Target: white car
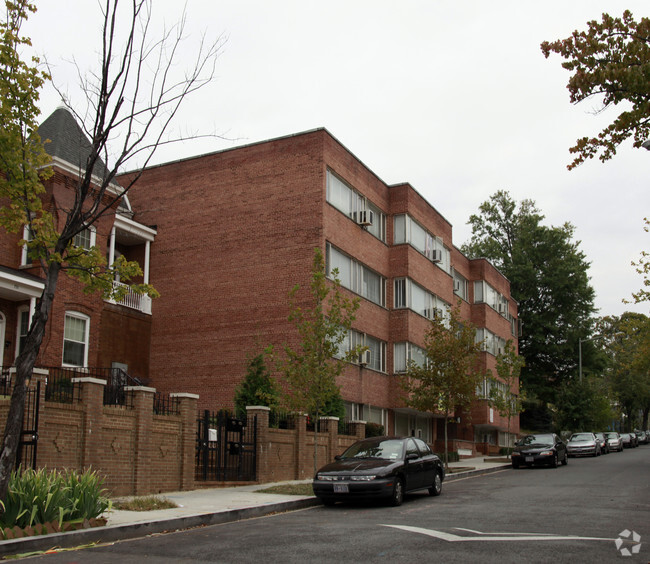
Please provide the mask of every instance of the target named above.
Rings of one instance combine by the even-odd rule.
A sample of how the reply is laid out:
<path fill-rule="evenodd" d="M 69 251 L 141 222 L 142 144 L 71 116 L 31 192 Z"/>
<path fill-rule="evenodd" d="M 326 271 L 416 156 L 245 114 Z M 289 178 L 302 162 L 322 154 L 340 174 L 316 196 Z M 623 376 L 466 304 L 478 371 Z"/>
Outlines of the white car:
<path fill-rule="evenodd" d="M 567 450 L 568 456 L 599 456 L 601 453 L 600 446 L 596 437 L 593 433 L 587 432 L 583 432 L 579 433 L 574 433 L 570 438 L 567 444 Z"/>

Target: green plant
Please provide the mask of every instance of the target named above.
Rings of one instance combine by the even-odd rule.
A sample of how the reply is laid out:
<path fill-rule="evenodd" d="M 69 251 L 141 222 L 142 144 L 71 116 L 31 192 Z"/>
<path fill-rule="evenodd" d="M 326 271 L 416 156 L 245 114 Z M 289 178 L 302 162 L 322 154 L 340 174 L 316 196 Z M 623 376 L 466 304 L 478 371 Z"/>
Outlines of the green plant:
<path fill-rule="evenodd" d="M 386 433 L 383 425 L 377 423 L 367 422 L 365 428 L 365 434 L 366 438 L 378 436 L 382 436 Z"/>
<path fill-rule="evenodd" d="M 81 521 L 99 516 L 111 507 L 111 502 L 104 496 L 103 481 L 94 471 L 88 470 L 80 474 L 72 470 L 62 471 L 42 469 L 36 470 L 31 469 L 14 471 L 11 476 L 7 495 L 4 505 L 4 511 L 0 517 L 0 527 L 26 527 L 55 521 L 61 526 L 64 521 Z"/>
<path fill-rule="evenodd" d="M 148 511 L 174 508 L 179 506 L 176 503 L 166 498 L 152 495 L 151 496 L 137 497 L 121 501 L 117 501 L 113 504 L 113 508 L 120 510 L 135 511 Z"/>

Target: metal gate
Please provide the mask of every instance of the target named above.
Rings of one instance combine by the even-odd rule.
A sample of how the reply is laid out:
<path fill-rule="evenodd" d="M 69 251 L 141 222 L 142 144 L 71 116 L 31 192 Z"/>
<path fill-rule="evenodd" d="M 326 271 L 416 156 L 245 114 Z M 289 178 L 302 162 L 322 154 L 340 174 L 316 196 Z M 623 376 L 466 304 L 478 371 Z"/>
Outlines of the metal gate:
<path fill-rule="evenodd" d="M 257 417 L 251 419 L 252 425 L 248 425 L 246 420 L 237 418 L 226 412 L 222 411 L 216 413 L 205 410 L 197 420 L 197 438 L 195 472 L 195 479 L 206 481 L 256 481 Z"/>
<path fill-rule="evenodd" d="M 27 390 L 26 394 L 23 420 L 20 440 L 16 460 L 16 468 L 22 465 L 23 469 L 29 468 L 36 469 L 37 446 L 38 440 L 38 430 L 40 399 L 40 388 L 41 382 L 38 381 L 36 387 Z"/>

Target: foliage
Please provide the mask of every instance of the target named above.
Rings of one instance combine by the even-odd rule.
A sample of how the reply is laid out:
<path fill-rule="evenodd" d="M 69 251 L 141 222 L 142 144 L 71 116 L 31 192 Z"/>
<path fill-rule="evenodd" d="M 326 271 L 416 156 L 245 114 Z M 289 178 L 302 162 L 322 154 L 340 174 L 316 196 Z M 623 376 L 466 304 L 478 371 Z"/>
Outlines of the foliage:
<path fill-rule="evenodd" d="M 280 392 L 270 372 L 265 360 L 265 356 L 272 353 L 271 347 L 249 359 L 248 367 L 246 375 L 244 379 L 236 389 L 234 399 L 236 411 L 239 415 L 246 413 L 246 406 L 266 406 L 273 409 L 279 406 L 279 402 Z"/>
<path fill-rule="evenodd" d="M 445 451 L 448 451 L 448 418 L 458 410 L 469 407 L 475 396 L 477 386 L 484 375 L 476 366 L 482 347 L 482 342 L 476 342 L 476 328 L 470 323 L 462 320 L 460 313 L 460 303 L 451 310 L 448 322 L 441 317 L 433 319 L 424 338 L 425 362 L 421 366 L 410 360 L 405 374 L 400 377 L 400 385 L 406 393 L 404 400 L 407 405 L 419 411 L 444 414 L 445 426 Z"/>
<path fill-rule="evenodd" d="M 586 431 L 597 431 L 607 428 L 614 416 L 609 396 L 606 382 L 600 377 L 586 377 L 582 382 L 576 378 L 566 380 L 561 384 L 555 405 L 556 409 L 556 418 L 555 425 L 558 431 L 569 431 L 573 432 Z"/>
<path fill-rule="evenodd" d="M 571 37 L 553 42 L 544 41 L 540 46 L 546 58 L 552 53 L 559 54 L 564 60 L 562 67 L 573 73 L 567 85 L 572 103 L 576 104 L 595 97 L 602 98 L 601 112 L 610 107 L 623 103 L 627 109 L 621 113 L 595 137 L 581 137 L 569 151 L 577 156 L 567 168 L 574 168 L 586 160 L 594 157 L 600 153 L 599 159 L 603 162 L 615 156 L 617 147 L 628 138 L 633 137 L 633 147 L 640 147 L 650 136 L 650 18 L 644 17 L 637 22 L 627 9 L 621 18 L 616 18 L 604 13 L 600 22 L 596 20 L 588 22 L 588 31 L 574 31 Z"/>
<path fill-rule="evenodd" d="M 519 383 L 520 374 L 525 363 L 524 359 L 517 354 L 514 344 L 512 340 L 508 340 L 505 345 L 503 352 L 498 355 L 496 359 L 496 370 L 500 380 L 504 385 L 503 391 L 495 387 L 491 387 L 489 401 L 502 417 L 506 417 L 508 421 L 507 434 L 509 446 L 510 442 L 510 434 L 511 420 L 523 410 L 523 400 Z"/>
<path fill-rule="evenodd" d="M 103 480 L 94 471 L 88 470 L 81 474 L 70 470 L 61 472 L 54 470 L 41 469 L 36 471 L 30 469 L 12 472 L 4 512 L 0 517 L 0 527 L 24 527 L 51 522 L 58 522 L 59 526 L 65 521 L 80 521 L 97 517 L 111 508 L 111 501 L 104 495 Z"/>
<path fill-rule="evenodd" d="M 610 368 L 608 372 L 611 387 L 614 393 L 620 408 L 626 417 L 626 425 L 630 431 L 634 424 L 636 414 L 640 409 L 643 414 L 643 422 L 637 422 L 648 428 L 648 415 L 650 411 L 650 317 L 640 313 L 627 312 L 619 317 L 615 316 L 603 318 L 600 322 L 600 330 L 604 338 L 611 360 Z"/>
<path fill-rule="evenodd" d="M 576 371 L 579 337 L 590 334 L 594 310 L 594 291 L 589 282 L 589 265 L 583 252 L 579 250 L 580 242 L 573 242 L 574 228 L 569 222 L 559 227 L 549 227 L 541 224 L 544 218 L 532 200 L 525 199 L 518 205 L 506 191 L 499 191 L 480 206 L 480 213 L 471 215 L 468 223 L 472 226 L 472 239 L 461 248 L 469 258 L 488 258 L 510 281 L 512 297 L 518 302 L 519 321 L 522 326 L 522 335 L 519 339 L 519 354 L 526 359 L 521 378 L 528 393 L 545 401 L 552 401 L 555 394 L 555 385 Z M 599 358 L 589 356 L 587 362 L 598 366 Z"/>
<path fill-rule="evenodd" d="M 312 482 L 307 483 L 289 483 L 279 484 L 254 491 L 260 493 L 276 494 L 285 495 L 308 496 L 313 496 Z"/>
<path fill-rule="evenodd" d="M 329 280 L 326 274 L 322 250 L 315 249 L 311 272 L 310 294 L 307 298 L 300 294 L 300 288 L 297 284 L 289 293 L 290 310 L 289 319 L 297 331 L 300 341 L 297 348 L 285 343 L 285 359 L 279 364 L 287 385 L 286 401 L 291 409 L 298 412 L 305 412 L 317 422 L 320 416 L 331 414 L 340 416 L 341 401 L 339 388 L 336 381 L 342 370 L 345 360 L 356 358 L 364 348 L 354 347 L 341 354 L 344 341 L 351 328 L 359 303 L 359 298 L 351 299 L 342 292 L 336 269 L 331 274 L 334 280 Z M 315 444 L 314 455 L 314 465 L 316 471 L 317 453 Z M 301 306 L 299 300 L 307 305 Z"/>
<path fill-rule="evenodd" d="M 635 304 L 641 303 L 646 301 L 650 301 L 650 253 L 642 250 L 640 257 L 636 262 L 632 261 L 631 265 L 635 267 L 637 273 L 642 275 L 644 288 L 641 288 L 638 292 L 631 294 Z M 650 221 L 648 218 L 644 218 L 644 230 L 646 233 L 650 231 Z M 626 300 L 623 300 L 624 303 L 630 303 Z"/>
<path fill-rule="evenodd" d="M 174 508 L 179 507 L 176 503 L 166 498 L 151 495 L 153 496 L 136 497 L 124 500 L 116 501 L 113 504 L 113 508 L 117 510 L 136 511 L 149 511 Z"/>
<path fill-rule="evenodd" d="M 376 423 L 371 422 L 367 422 L 365 428 L 365 436 L 366 438 L 379 436 L 383 436 L 385 433 L 385 429 L 383 425 Z"/>

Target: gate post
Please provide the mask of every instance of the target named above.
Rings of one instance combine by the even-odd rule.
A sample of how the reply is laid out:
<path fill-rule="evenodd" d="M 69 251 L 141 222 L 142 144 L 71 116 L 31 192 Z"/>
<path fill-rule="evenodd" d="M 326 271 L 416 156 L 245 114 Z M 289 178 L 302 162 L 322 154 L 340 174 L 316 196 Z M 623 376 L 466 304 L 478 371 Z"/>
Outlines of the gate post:
<path fill-rule="evenodd" d="M 307 414 L 295 414 L 296 444 L 296 457 L 295 464 L 294 479 L 302 480 L 311 474 L 311 468 L 314 466 L 307 464 L 307 432 L 306 430 Z M 310 472 L 306 474 L 306 467 L 310 468 Z"/>
<path fill-rule="evenodd" d="M 103 403 L 104 388 L 106 384 L 106 380 L 89 377 L 72 378 L 70 382 L 80 384 L 80 394 L 83 417 L 81 447 L 81 471 L 93 466 L 97 468 L 101 468 L 99 451 L 104 447 L 102 442 L 101 431 L 103 427 L 103 420 L 104 416 Z"/>
<path fill-rule="evenodd" d="M 124 392 L 133 392 L 133 403 L 136 420 L 136 426 L 134 436 L 135 450 L 133 462 L 134 468 L 134 474 L 133 495 L 141 495 L 151 493 L 149 477 L 152 443 L 153 411 L 155 388 L 140 386 L 124 386 Z"/>
<path fill-rule="evenodd" d="M 182 491 L 195 489 L 195 467 L 196 445 L 196 422 L 199 395 L 188 393 L 173 393 L 169 396 L 178 398 L 179 410 L 181 421 L 181 477 L 180 490 Z"/>
<path fill-rule="evenodd" d="M 338 449 L 338 426 L 339 418 L 332 416 L 320 417 L 321 426 L 325 434 L 327 440 L 326 445 L 325 459 L 323 464 L 333 461 Z"/>
<path fill-rule="evenodd" d="M 272 471 L 269 467 L 270 438 L 269 435 L 269 422 L 270 408 L 265 406 L 246 406 L 247 418 L 247 426 L 249 427 L 255 424 L 255 418 L 257 415 L 257 434 L 256 457 L 256 480 L 261 483 L 271 481 Z"/>

